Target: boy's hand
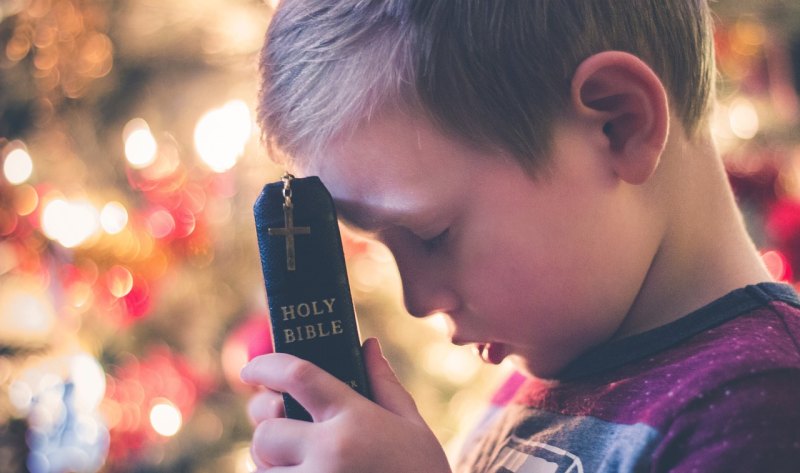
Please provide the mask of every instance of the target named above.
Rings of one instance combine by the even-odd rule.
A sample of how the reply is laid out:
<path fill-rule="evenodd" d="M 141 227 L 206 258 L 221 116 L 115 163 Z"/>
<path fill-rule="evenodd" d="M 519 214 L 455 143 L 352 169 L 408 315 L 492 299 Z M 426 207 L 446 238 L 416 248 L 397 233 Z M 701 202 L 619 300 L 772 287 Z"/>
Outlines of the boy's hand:
<path fill-rule="evenodd" d="M 444 451 L 420 415 L 412 398 L 400 384 L 382 353 L 376 339 L 368 339 L 364 345 L 364 358 L 375 403 L 363 397 L 325 371 L 310 363 L 290 355 L 278 353 L 256 357 L 242 370 L 242 378 L 246 383 L 264 385 L 268 390 L 254 398 L 250 405 L 250 414 L 257 423 L 253 438 L 252 452 L 259 471 L 325 473 L 416 472 L 437 473 L 450 471 Z M 280 391 L 291 395 L 312 415 L 313 423 L 284 419 Z"/>

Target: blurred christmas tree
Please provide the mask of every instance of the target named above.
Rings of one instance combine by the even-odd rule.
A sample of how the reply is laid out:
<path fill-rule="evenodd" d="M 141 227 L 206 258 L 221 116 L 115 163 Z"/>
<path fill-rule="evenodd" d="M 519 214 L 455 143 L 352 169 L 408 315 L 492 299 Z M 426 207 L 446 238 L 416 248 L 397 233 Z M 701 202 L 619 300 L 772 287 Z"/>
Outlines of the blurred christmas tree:
<path fill-rule="evenodd" d="M 271 13 L 271 6 L 255 0 L 1 0 L 0 9 L 0 321 L 0 471 L 88 471 L 156 472 L 248 471 L 249 424 L 244 413 L 249 390 L 238 381 L 238 371 L 247 358 L 269 350 L 265 303 L 250 208 L 262 185 L 280 176 L 258 143 L 253 117 L 256 88 L 255 56 Z M 722 101 L 713 123 L 751 229 L 776 277 L 792 282 L 792 268 L 800 268 L 800 144 L 797 79 L 800 68 L 800 8 L 794 1 L 717 1 L 719 56 Z M 381 246 L 345 237 L 346 254 L 363 336 L 379 336 L 391 361 L 441 439 L 447 442 L 473 422 L 488 393 L 510 370 L 483 367 L 468 349 L 453 347 L 437 333 L 436 322 L 419 322 L 403 315 L 399 298 L 399 280 L 390 255 Z"/>

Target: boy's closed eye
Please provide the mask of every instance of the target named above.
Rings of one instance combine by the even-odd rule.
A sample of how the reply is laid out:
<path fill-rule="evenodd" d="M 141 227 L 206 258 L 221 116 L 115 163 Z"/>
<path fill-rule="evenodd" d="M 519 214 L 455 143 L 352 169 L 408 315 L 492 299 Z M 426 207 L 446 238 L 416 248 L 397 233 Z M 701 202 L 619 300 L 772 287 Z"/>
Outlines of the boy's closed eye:
<path fill-rule="evenodd" d="M 339 211 L 339 220 L 350 232 L 363 238 L 375 240 L 385 240 L 389 234 L 397 234 L 398 229 L 404 234 L 419 242 L 426 251 L 431 252 L 441 248 L 447 241 L 450 234 L 450 227 L 440 231 L 431 231 L 429 225 L 420 225 L 425 231 L 415 228 L 419 225 L 412 226 L 406 223 L 401 225 L 397 223 L 390 223 L 366 212 L 345 212 Z"/>

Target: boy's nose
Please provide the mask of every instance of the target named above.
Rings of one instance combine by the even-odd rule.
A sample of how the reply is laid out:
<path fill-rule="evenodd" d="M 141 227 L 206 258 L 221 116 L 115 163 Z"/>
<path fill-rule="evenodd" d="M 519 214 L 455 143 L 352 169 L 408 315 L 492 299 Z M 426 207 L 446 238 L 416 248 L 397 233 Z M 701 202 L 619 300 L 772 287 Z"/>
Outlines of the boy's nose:
<path fill-rule="evenodd" d="M 460 301 L 457 293 L 452 287 L 451 272 L 448 268 L 446 262 L 435 256 L 428 254 L 419 240 L 408 232 L 400 231 L 384 235 L 383 242 L 393 254 L 401 277 L 403 291 L 404 303 L 407 311 L 414 317 L 424 317 L 439 312 L 452 313 L 459 309 Z"/>
<path fill-rule="evenodd" d="M 403 286 L 404 294 L 404 301 L 407 312 L 414 317 L 425 317 L 437 313 L 443 313 L 450 314 L 456 311 L 457 307 L 457 301 L 454 295 L 450 291 L 444 290 L 434 291 L 426 290 L 422 292 L 415 287 L 412 289 L 409 288 L 410 284 L 406 284 L 404 280 Z"/>
<path fill-rule="evenodd" d="M 404 303 L 407 311 L 414 317 L 425 317 L 438 312 L 451 313 L 455 312 L 459 307 L 460 302 L 456 293 L 449 285 L 453 282 L 448 279 L 446 268 L 438 265 L 434 261 L 418 260 L 409 264 L 398 262 L 399 269 L 402 283 Z"/>

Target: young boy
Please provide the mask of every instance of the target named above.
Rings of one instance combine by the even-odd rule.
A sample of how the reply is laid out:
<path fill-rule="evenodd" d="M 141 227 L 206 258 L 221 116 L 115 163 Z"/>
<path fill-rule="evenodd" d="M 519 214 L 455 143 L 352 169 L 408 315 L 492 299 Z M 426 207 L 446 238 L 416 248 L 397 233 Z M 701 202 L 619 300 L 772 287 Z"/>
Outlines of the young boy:
<path fill-rule="evenodd" d="M 383 242 L 393 252 L 401 274 L 407 310 L 416 317 L 442 312 L 450 320 L 453 344 L 474 344 L 485 361 L 496 364 L 509 357 L 527 378 L 512 401 L 489 422 L 456 467 L 463 472 L 800 472 L 800 302 L 790 287 L 772 282 L 745 230 L 708 129 L 715 79 L 710 12 L 701 0 L 284 0 L 274 15 L 262 54 L 260 118 L 268 143 L 288 156 L 287 165 L 298 175 L 319 175 L 332 193 L 342 218 Z M 363 346 L 375 402 L 368 401 L 315 366 L 282 353 L 256 358 L 242 371 L 243 380 L 268 388 L 251 402 L 251 415 L 257 422 L 251 451 L 262 472 L 450 472 L 445 455 L 381 354 L 377 341 L 369 339 Z M 289 392 L 313 415 L 314 423 L 283 419 L 278 392 Z"/>

